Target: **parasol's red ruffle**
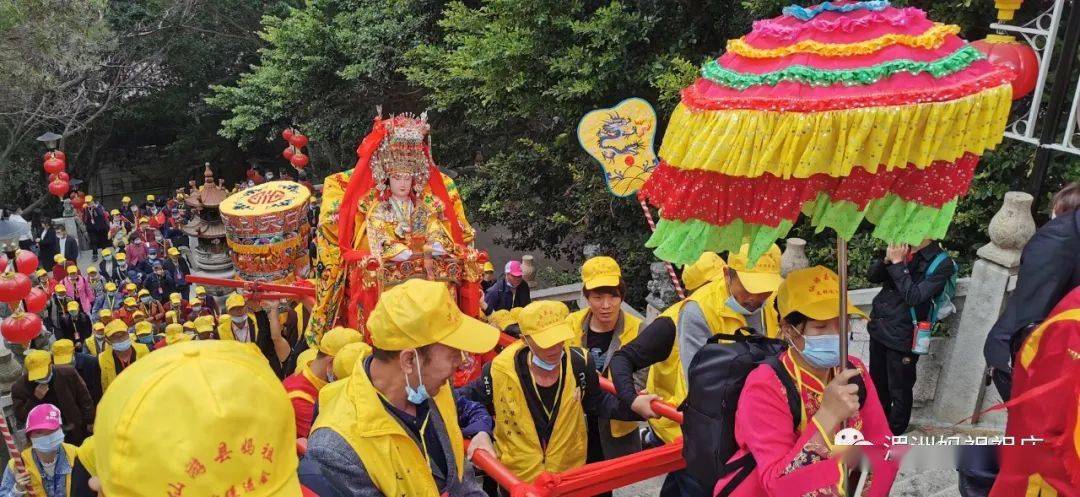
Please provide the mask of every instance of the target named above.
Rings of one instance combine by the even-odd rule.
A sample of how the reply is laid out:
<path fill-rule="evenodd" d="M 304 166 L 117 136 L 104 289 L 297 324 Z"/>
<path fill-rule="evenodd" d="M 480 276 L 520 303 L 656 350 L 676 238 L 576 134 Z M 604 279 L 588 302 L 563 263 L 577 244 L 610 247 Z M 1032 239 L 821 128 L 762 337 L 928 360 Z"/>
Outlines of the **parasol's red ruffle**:
<path fill-rule="evenodd" d="M 638 193 L 660 209 L 663 218 L 677 220 L 698 219 L 720 227 L 738 219 L 749 223 L 776 226 L 783 220 L 795 221 L 800 214 L 803 204 L 825 193 L 835 202 L 848 200 L 863 210 L 869 201 L 882 198 L 891 193 L 905 200 L 937 208 L 967 192 L 979 159 L 978 155 L 967 153 L 955 162 L 938 161 L 923 169 L 911 167 L 872 174 L 861 168 L 853 169 L 850 175 L 840 179 L 821 173 L 804 179 L 796 178 L 782 179 L 769 174 L 753 178 L 734 177 L 710 171 L 678 169 L 663 161 Z"/>

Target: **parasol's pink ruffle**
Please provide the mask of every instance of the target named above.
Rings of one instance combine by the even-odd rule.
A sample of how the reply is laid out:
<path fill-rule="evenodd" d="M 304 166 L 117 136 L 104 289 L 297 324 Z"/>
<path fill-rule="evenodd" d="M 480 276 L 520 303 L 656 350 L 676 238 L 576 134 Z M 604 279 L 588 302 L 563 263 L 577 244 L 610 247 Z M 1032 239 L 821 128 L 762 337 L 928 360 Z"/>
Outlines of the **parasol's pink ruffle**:
<path fill-rule="evenodd" d="M 883 11 L 858 11 L 845 14 L 830 12 L 821 14 L 810 21 L 804 22 L 793 17 L 783 16 L 771 19 L 755 21 L 751 32 L 744 37 L 747 43 L 757 48 L 776 48 L 807 40 L 831 43 L 851 43 L 863 41 L 891 33 L 896 33 L 916 35 L 924 32 L 934 25 L 921 10 L 911 7 L 900 9 L 890 8 Z"/>

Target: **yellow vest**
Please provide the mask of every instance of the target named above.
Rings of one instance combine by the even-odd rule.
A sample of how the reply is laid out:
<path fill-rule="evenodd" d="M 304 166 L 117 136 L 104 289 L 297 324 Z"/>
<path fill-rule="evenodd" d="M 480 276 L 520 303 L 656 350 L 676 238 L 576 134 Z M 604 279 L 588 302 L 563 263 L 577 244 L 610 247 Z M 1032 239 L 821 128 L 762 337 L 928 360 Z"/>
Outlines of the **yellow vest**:
<path fill-rule="evenodd" d="M 679 341 L 678 322 L 682 307 L 689 301 L 696 302 L 704 315 L 710 330 L 715 334 L 731 334 L 747 324 L 745 318 L 727 306 L 726 301 L 729 296 L 724 279 L 718 279 L 701 287 L 687 298 L 671 306 L 658 317 L 670 318 L 675 327 L 676 335 L 670 354 L 664 361 L 651 366 L 646 385 L 646 390 L 661 397 L 666 402 L 675 406 L 681 405 L 687 394 L 687 384 L 679 354 Z M 681 427 L 676 423 L 665 418 L 648 420 L 656 434 L 668 444 L 681 436 Z M 775 337 L 778 333 L 779 325 L 772 295 L 763 306 L 762 317 L 766 336 Z"/>
<path fill-rule="evenodd" d="M 546 450 L 541 447 L 535 424 L 532 420 L 521 383 L 515 365 L 515 355 L 526 345 L 519 341 L 503 350 L 491 363 L 491 370 L 495 426 L 495 441 L 498 447 L 500 461 L 523 481 L 531 482 L 542 472 L 556 473 L 585 465 L 587 451 L 587 430 L 576 376 L 572 369 L 572 359 L 567 357 L 566 366 L 572 370 L 566 372 L 555 422 Z M 567 347 L 566 354 L 576 353 Z"/>
<path fill-rule="evenodd" d="M 623 327 L 616 337 L 619 342 L 619 348 L 623 347 L 638 336 L 642 321 L 638 318 L 621 310 Z M 576 311 L 568 316 L 567 321 L 575 332 L 574 336 L 568 343 L 574 347 L 583 347 L 583 330 L 585 325 L 584 320 L 590 309 L 586 308 Z M 637 430 L 638 426 L 636 422 L 609 420 L 611 435 L 616 438 L 622 437 Z M 606 376 L 611 379 L 610 370 Z"/>
<path fill-rule="evenodd" d="M 32 453 L 32 448 L 28 448 L 22 451 L 22 457 L 27 473 L 30 477 L 31 483 L 27 490 L 31 491 L 33 495 L 43 497 L 46 495 L 40 471 Z M 63 442 L 62 446 L 64 450 L 69 466 L 73 469 L 75 465 L 77 447 Z M 71 473 L 69 472 L 66 479 L 66 495 L 71 495 Z M 9 461 L 8 467 L 14 475 L 14 461 Z"/>
<path fill-rule="evenodd" d="M 96 357 L 99 353 L 94 335 L 90 335 L 92 336 L 86 339 L 83 342 L 88 354 Z"/>
<path fill-rule="evenodd" d="M 100 355 L 97 356 L 100 370 L 102 392 L 104 392 L 117 376 L 115 368 L 115 362 L 112 353 L 112 347 L 107 345 Z M 150 353 L 149 348 L 144 344 L 132 342 L 132 346 L 135 356 L 132 362 L 141 358 Z"/>
<path fill-rule="evenodd" d="M 232 323 L 231 319 L 228 319 L 219 324 L 217 328 L 219 339 L 224 340 L 236 340 L 232 330 Z M 255 343 L 259 335 L 258 321 L 252 313 L 248 313 L 247 316 L 251 325 L 249 340 L 249 343 Z"/>
<path fill-rule="evenodd" d="M 347 380 L 330 384 L 321 391 L 319 401 L 320 413 L 313 426 L 312 432 L 324 428 L 333 430 L 345 440 L 360 458 L 369 476 L 381 493 L 388 496 L 435 496 L 439 495 L 428 461 L 418 445 L 395 418 L 386 410 L 363 367 L 359 367 Z M 446 428 L 457 470 L 457 479 L 462 479 L 464 466 L 464 445 L 451 386 L 447 383 L 433 398 L 433 402 Z"/>

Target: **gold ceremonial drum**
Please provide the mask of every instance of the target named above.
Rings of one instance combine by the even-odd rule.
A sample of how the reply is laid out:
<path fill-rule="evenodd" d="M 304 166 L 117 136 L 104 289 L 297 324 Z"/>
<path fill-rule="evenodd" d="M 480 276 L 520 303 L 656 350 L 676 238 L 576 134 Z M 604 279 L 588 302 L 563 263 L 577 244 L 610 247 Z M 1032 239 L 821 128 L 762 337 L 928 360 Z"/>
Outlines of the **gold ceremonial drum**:
<path fill-rule="evenodd" d="M 232 252 L 232 258 L 239 277 L 247 281 L 289 282 L 308 265 L 308 247 L 311 229 L 308 220 L 308 206 L 311 192 L 303 184 L 287 181 L 272 181 L 248 188 L 229 196 L 220 204 L 220 212 L 225 228 L 228 245 Z"/>

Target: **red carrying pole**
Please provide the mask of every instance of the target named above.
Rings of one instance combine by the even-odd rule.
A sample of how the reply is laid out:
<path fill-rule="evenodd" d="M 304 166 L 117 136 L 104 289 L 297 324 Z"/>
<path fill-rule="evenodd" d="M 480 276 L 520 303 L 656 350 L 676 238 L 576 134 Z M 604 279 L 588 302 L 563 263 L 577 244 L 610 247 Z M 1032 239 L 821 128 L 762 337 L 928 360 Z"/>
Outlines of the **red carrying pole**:
<path fill-rule="evenodd" d="M 253 281 L 238 280 L 222 278 L 188 275 L 185 279 L 188 283 L 192 283 L 213 286 L 217 286 L 241 289 L 254 293 L 263 292 L 278 292 L 295 296 L 300 297 L 308 296 L 312 297 L 316 296 L 316 292 L 315 288 L 297 286 L 276 284 Z"/>
<path fill-rule="evenodd" d="M 3 438 L 5 443 L 16 474 L 23 476 L 27 475 L 25 464 L 21 453 L 16 446 L 5 416 L 0 415 L 0 434 Z M 26 495 L 33 497 L 34 494 L 31 488 L 25 488 Z"/>
<path fill-rule="evenodd" d="M 547 495 L 565 497 L 587 497 L 606 492 L 648 479 L 685 468 L 686 464 L 682 456 L 682 439 L 669 444 L 610 460 L 589 464 L 560 473 L 555 474 L 543 473 L 535 480 L 534 485 Z"/>
<path fill-rule="evenodd" d="M 655 400 L 651 402 L 651 407 L 655 413 L 663 417 L 681 424 L 683 421 L 683 414 L 677 410 L 677 408 L 661 400 Z M 600 387 L 609 393 L 616 394 L 613 383 L 608 379 L 602 376 L 598 378 Z"/>

